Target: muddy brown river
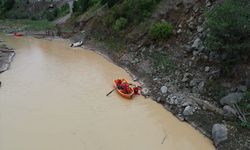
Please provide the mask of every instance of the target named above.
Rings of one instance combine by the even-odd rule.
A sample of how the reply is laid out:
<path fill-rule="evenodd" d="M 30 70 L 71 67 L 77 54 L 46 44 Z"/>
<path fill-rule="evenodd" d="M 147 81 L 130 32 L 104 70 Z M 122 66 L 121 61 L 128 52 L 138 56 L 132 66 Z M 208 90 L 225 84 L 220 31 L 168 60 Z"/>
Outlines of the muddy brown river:
<path fill-rule="evenodd" d="M 115 92 L 107 97 L 106 95 L 112 88 L 112 80 L 119 77 L 124 77 L 130 79 L 129 75 L 121 68 L 111 63 L 101 56 L 91 51 L 78 48 L 69 48 L 69 42 L 62 40 L 55 40 L 51 41 L 32 38 L 16 38 L 9 36 L 3 36 L 4 39 L 8 45 L 16 49 L 16 56 L 9 70 L 0 75 L 0 81 L 2 81 L 2 86 L 0 89 L 0 150 L 213 150 L 215 149 L 211 141 L 189 125 L 178 120 L 170 113 L 165 110 L 162 106 L 149 99 L 139 96 L 130 101 L 122 98 Z"/>

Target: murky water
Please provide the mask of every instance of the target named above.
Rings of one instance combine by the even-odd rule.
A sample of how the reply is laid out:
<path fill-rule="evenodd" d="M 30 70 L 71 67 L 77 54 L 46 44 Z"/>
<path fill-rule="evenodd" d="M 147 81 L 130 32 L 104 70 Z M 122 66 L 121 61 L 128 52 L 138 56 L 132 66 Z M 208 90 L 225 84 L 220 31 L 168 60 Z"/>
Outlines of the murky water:
<path fill-rule="evenodd" d="M 48 41 L 31 38 L 24 38 L 4 37 L 8 44 L 15 48 L 17 53 L 10 70 L 0 75 L 2 86 L 0 90 L 0 150 L 202 150 L 210 150 L 214 149 L 211 141 L 187 124 L 180 122 L 160 105 L 154 102 L 149 99 L 145 99 L 141 96 L 129 101 L 122 98 L 114 92 L 108 97 L 104 96 L 112 89 L 112 79 L 119 77 L 125 77 L 129 79 L 129 75 L 122 69 L 109 62 L 102 57 L 88 50 L 68 48 L 69 43 L 65 41 L 61 40 Z M 165 142 L 162 141 L 166 135 Z"/>

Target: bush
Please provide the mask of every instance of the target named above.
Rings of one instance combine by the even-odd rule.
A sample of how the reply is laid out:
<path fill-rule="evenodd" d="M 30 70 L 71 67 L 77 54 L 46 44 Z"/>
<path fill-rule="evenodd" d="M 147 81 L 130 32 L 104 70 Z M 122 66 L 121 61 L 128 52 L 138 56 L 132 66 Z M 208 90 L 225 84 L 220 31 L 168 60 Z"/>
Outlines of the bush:
<path fill-rule="evenodd" d="M 15 0 L 1 0 L 0 5 L 0 15 L 2 15 L 7 11 L 11 10 L 13 7 L 15 3 Z"/>
<path fill-rule="evenodd" d="M 227 65 L 231 65 L 240 60 L 246 56 L 250 56 L 250 4 L 248 0 L 226 0 L 220 5 L 219 5 L 212 10 L 206 13 L 207 20 L 206 25 L 209 30 L 209 33 L 206 39 L 206 46 L 212 50 L 218 51 L 222 53 L 226 53 L 227 58 L 225 62 Z"/>
<path fill-rule="evenodd" d="M 55 9 L 55 11 L 58 11 L 56 13 L 58 14 L 55 16 L 59 17 L 62 17 L 70 13 L 70 7 L 68 3 L 65 4 L 60 8 Z"/>
<path fill-rule="evenodd" d="M 116 3 L 120 1 L 121 0 L 101 0 L 101 4 L 103 5 L 107 3 L 108 7 L 110 8 L 116 4 Z"/>
<path fill-rule="evenodd" d="M 77 0 L 79 1 L 74 1 L 73 6 L 73 12 L 76 13 L 78 12 L 83 13 L 89 8 L 90 4 L 90 0 Z"/>
<path fill-rule="evenodd" d="M 171 24 L 164 22 L 165 23 L 161 22 L 157 22 L 159 23 L 155 23 L 150 27 L 149 32 L 149 36 L 150 34 L 151 38 L 160 40 L 161 39 L 166 39 L 170 37 L 170 36 L 173 32 L 173 26 Z"/>
<path fill-rule="evenodd" d="M 117 31 L 119 31 L 125 28 L 127 24 L 127 19 L 122 17 L 120 17 L 120 18 L 116 20 L 115 24 L 113 25 L 113 29 Z"/>
<path fill-rule="evenodd" d="M 55 10 L 51 11 L 45 11 L 43 15 L 45 19 L 46 18 L 48 21 L 52 21 L 56 19 L 58 14 L 58 12 L 56 8 Z"/>
<path fill-rule="evenodd" d="M 114 24 L 116 20 L 122 17 L 126 18 L 128 23 L 131 24 L 137 24 L 145 20 L 145 18 L 149 17 L 153 11 L 156 7 L 160 0 L 120 0 L 120 3 L 116 5 L 114 5 L 109 13 L 104 19 L 105 24 L 110 25 L 110 24 Z"/>

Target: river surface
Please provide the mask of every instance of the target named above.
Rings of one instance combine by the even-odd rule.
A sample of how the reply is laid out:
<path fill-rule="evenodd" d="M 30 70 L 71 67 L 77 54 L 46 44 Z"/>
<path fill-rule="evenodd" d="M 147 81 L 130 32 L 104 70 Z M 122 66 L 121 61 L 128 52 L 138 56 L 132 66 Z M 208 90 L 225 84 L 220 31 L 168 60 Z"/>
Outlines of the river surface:
<path fill-rule="evenodd" d="M 124 77 L 130 79 L 129 75 L 121 68 L 108 61 L 101 56 L 91 51 L 78 48 L 69 48 L 69 42 L 62 40 L 55 40 L 51 41 L 32 38 L 17 38 L 9 36 L 3 36 L 4 39 L 8 45 L 16 49 L 16 55 L 10 69 L 2 74 L 0 74 L 0 79 L 2 83 L 0 90 L 0 150 L 214 150 L 212 142 L 186 123 L 178 121 L 172 114 L 168 112 L 160 105 L 149 99 L 139 96 L 130 101 L 122 98 L 115 91 L 107 97 L 106 94 L 112 90 L 112 80 L 119 77 Z"/>

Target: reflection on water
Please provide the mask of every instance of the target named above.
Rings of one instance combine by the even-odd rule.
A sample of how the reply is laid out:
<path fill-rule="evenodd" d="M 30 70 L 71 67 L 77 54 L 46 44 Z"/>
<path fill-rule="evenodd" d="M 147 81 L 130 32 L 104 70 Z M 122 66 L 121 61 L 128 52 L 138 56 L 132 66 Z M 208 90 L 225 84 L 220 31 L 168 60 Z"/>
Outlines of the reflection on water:
<path fill-rule="evenodd" d="M 31 38 L 24 38 L 4 37 L 8 44 L 15 48 L 17 53 L 10 70 L 0 75 L 0 80 L 4 83 L 0 91 L 0 150 L 130 150 L 209 150 L 214 148 L 211 142 L 197 131 L 185 123 L 181 123 L 160 105 L 148 99 L 141 97 L 137 97 L 132 101 L 127 101 L 114 92 L 106 98 L 106 94 L 112 89 L 112 79 L 119 77 L 124 77 L 129 78 L 128 74 L 122 69 L 109 62 L 100 56 L 88 50 L 76 49 L 68 48 L 69 43 L 63 40 L 48 41 Z"/>

